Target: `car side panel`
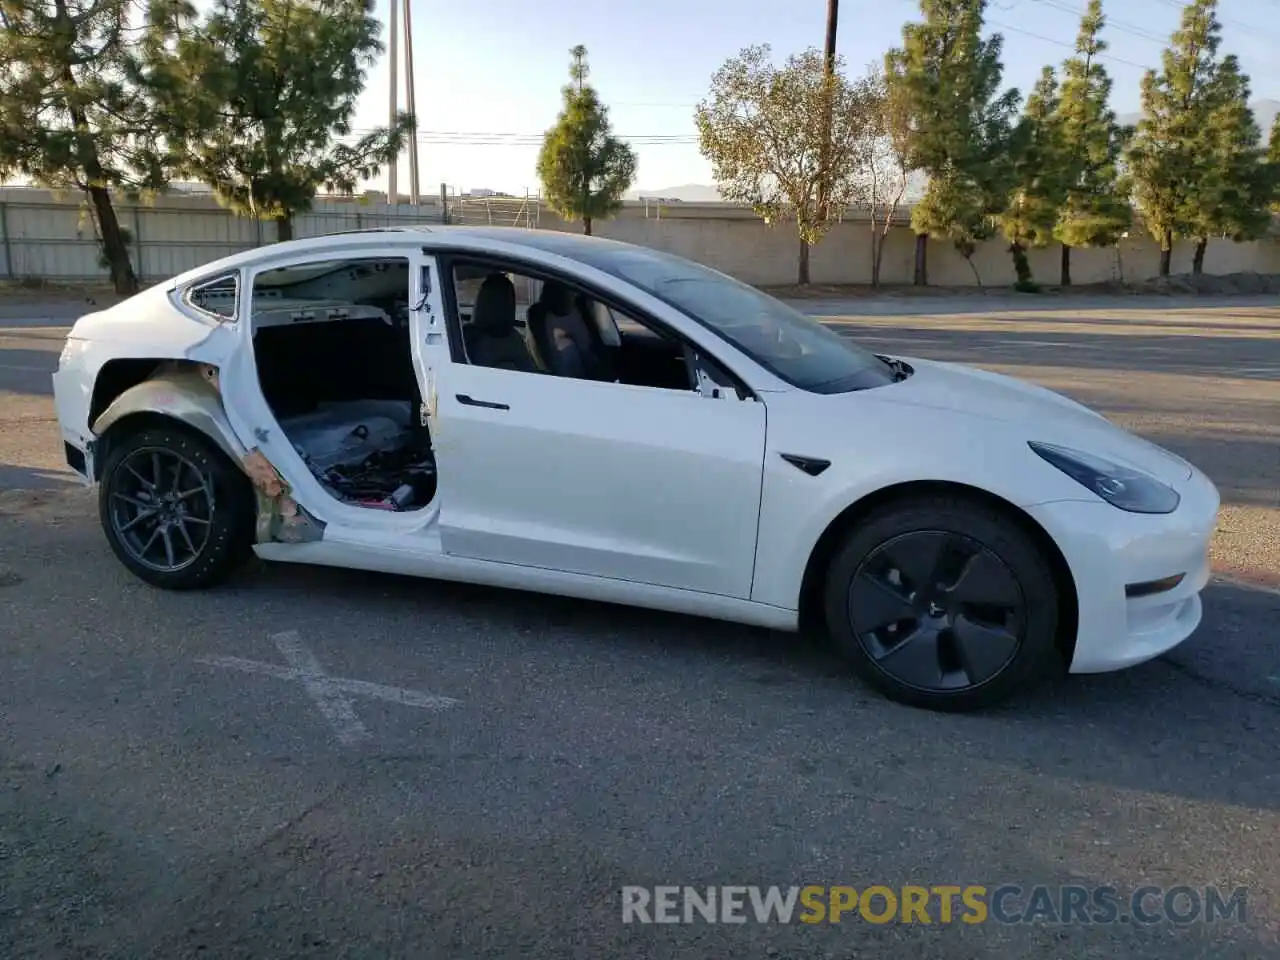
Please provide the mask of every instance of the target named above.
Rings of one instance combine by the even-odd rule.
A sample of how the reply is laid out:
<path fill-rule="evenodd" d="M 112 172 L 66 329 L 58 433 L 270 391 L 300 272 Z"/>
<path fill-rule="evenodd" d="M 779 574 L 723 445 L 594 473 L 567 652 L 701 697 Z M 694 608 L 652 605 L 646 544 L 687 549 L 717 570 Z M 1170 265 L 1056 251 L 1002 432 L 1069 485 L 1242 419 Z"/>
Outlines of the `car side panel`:
<path fill-rule="evenodd" d="M 446 554 L 456 557 L 525 565 L 747 599 L 751 586 L 760 491 L 760 462 L 765 440 L 765 406 L 759 402 L 707 398 L 691 391 L 664 390 L 454 364 L 446 369 L 437 403 L 436 449 L 440 472 L 441 510 L 440 531 Z"/>
<path fill-rule="evenodd" d="M 765 456 L 756 573 L 751 600 L 797 610 L 806 565 L 823 532 L 845 509 L 877 491 L 899 484 L 923 481 L 949 482 L 976 487 L 1021 507 L 1052 500 L 1085 500 L 1078 484 L 1046 464 L 1041 467 L 1017 434 L 1001 434 L 998 425 L 959 415 L 949 417 L 944 430 L 937 421 L 937 413 L 893 404 L 893 386 L 838 396 L 820 396 L 797 391 L 767 395 L 769 426 Z M 810 476 L 783 458 L 783 454 L 827 460 L 831 465 L 817 476 Z"/>
<path fill-rule="evenodd" d="M 92 478 L 92 444 L 97 437 L 91 420 L 96 382 L 109 362 L 122 360 L 188 361 L 217 368 L 224 362 L 234 344 L 234 323 L 221 324 L 197 319 L 178 310 L 165 292 L 155 288 L 107 310 L 85 315 L 75 322 L 66 340 L 52 382 L 56 414 L 64 442 L 84 452 Z"/>

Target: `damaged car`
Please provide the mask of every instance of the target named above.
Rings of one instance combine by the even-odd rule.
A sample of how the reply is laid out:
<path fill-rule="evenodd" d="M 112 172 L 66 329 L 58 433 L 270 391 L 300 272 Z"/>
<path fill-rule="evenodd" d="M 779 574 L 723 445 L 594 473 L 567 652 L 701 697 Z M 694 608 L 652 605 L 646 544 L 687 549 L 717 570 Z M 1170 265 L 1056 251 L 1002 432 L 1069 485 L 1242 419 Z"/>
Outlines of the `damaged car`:
<path fill-rule="evenodd" d="M 1219 493 L 1200 470 L 1066 397 L 1015 379 L 947 362 L 875 353 L 765 293 L 691 260 L 634 245 L 546 230 L 434 226 L 365 231 L 286 242 L 217 260 L 78 320 L 67 337 L 53 385 L 67 463 L 98 492 L 100 523 L 112 550 L 127 569 L 158 588 L 193 589 L 224 581 L 248 556 L 487 584 L 674 611 L 792 632 L 811 625 L 826 631 L 856 674 L 895 700 L 941 710 L 989 706 L 1051 674 L 1111 671 L 1143 662 L 1184 641 L 1198 626 Z"/>

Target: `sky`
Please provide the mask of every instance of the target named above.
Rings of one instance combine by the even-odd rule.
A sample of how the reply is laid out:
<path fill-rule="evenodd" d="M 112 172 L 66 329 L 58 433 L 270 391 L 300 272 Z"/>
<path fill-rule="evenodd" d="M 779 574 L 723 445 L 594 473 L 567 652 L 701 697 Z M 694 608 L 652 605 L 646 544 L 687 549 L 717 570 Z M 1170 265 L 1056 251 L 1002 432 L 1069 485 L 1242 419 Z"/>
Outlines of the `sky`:
<path fill-rule="evenodd" d="M 768 43 L 777 60 L 825 41 L 826 0 L 467 0 L 411 0 L 421 190 L 437 194 L 442 181 L 458 192 L 485 187 L 521 195 L 538 190 L 535 166 L 540 135 L 555 122 L 572 46 L 587 47 L 592 81 L 609 108 L 614 132 L 632 141 L 638 155 L 637 189 L 654 192 L 669 186 L 712 183 L 710 166 L 698 151 L 692 114 L 719 65 L 748 45 Z M 1056 64 L 1069 55 L 1086 0 L 990 0 L 987 30 L 1004 34 L 1005 85 L 1028 90 L 1045 64 Z M 1138 110 L 1140 79 L 1146 67 L 1159 65 L 1161 50 L 1180 20 L 1180 0 L 1104 0 L 1114 107 L 1120 114 Z M 1220 0 L 1224 53 L 1236 53 L 1252 82 L 1253 98 L 1280 98 L 1280 0 Z M 900 42 L 903 23 L 920 18 L 917 0 L 845 0 L 840 9 L 837 49 L 850 73 L 858 73 Z M 389 66 L 385 52 L 372 71 L 354 123 L 358 131 L 386 124 L 389 110 Z M 400 192 L 408 194 L 408 162 L 402 159 L 398 175 Z M 388 0 L 376 0 L 386 43 Z M 402 55 L 399 106 L 406 106 Z M 385 189 L 385 175 L 369 185 Z"/>

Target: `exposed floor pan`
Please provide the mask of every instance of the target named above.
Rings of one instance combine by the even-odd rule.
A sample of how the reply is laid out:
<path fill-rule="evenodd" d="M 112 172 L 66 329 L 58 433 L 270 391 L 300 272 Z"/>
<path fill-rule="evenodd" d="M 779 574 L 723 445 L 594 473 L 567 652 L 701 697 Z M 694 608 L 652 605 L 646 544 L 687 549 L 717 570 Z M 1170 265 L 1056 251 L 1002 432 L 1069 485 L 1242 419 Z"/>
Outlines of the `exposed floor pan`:
<path fill-rule="evenodd" d="M 395 511 L 417 510 L 428 505 L 436 493 L 436 469 L 426 429 L 415 425 L 412 403 L 379 399 L 321 403 L 315 411 L 279 420 L 281 428 L 312 473 L 335 498 L 356 506 Z"/>

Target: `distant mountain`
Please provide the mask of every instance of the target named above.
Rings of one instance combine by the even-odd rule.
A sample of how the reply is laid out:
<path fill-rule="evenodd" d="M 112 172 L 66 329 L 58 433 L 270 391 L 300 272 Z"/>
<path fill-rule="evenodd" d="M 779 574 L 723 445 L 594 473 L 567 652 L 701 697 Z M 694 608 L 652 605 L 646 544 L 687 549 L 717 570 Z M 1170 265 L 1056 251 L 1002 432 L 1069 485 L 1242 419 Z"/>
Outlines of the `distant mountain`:
<path fill-rule="evenodd" d="M 1280 112 L 1280 101 L 1265 98 L 1252 101 L 1250 106 L 1261 129 L 1264 143 L 1266 141 L 1277 116 Z M 1118 120 L 1122 125 L 1136 125 L 1143 115 L 1139 112 L 1119 115 Z"/>
<path fill-rule="evenodd" d="M 694 203 L 723 202 L 720 194 L 714 186 L 699 184 L 684 184 L 682 185 L 630 191 L 623 196 L 627 200 L 637 200 L 645 198 L 659 198 Z"/>

